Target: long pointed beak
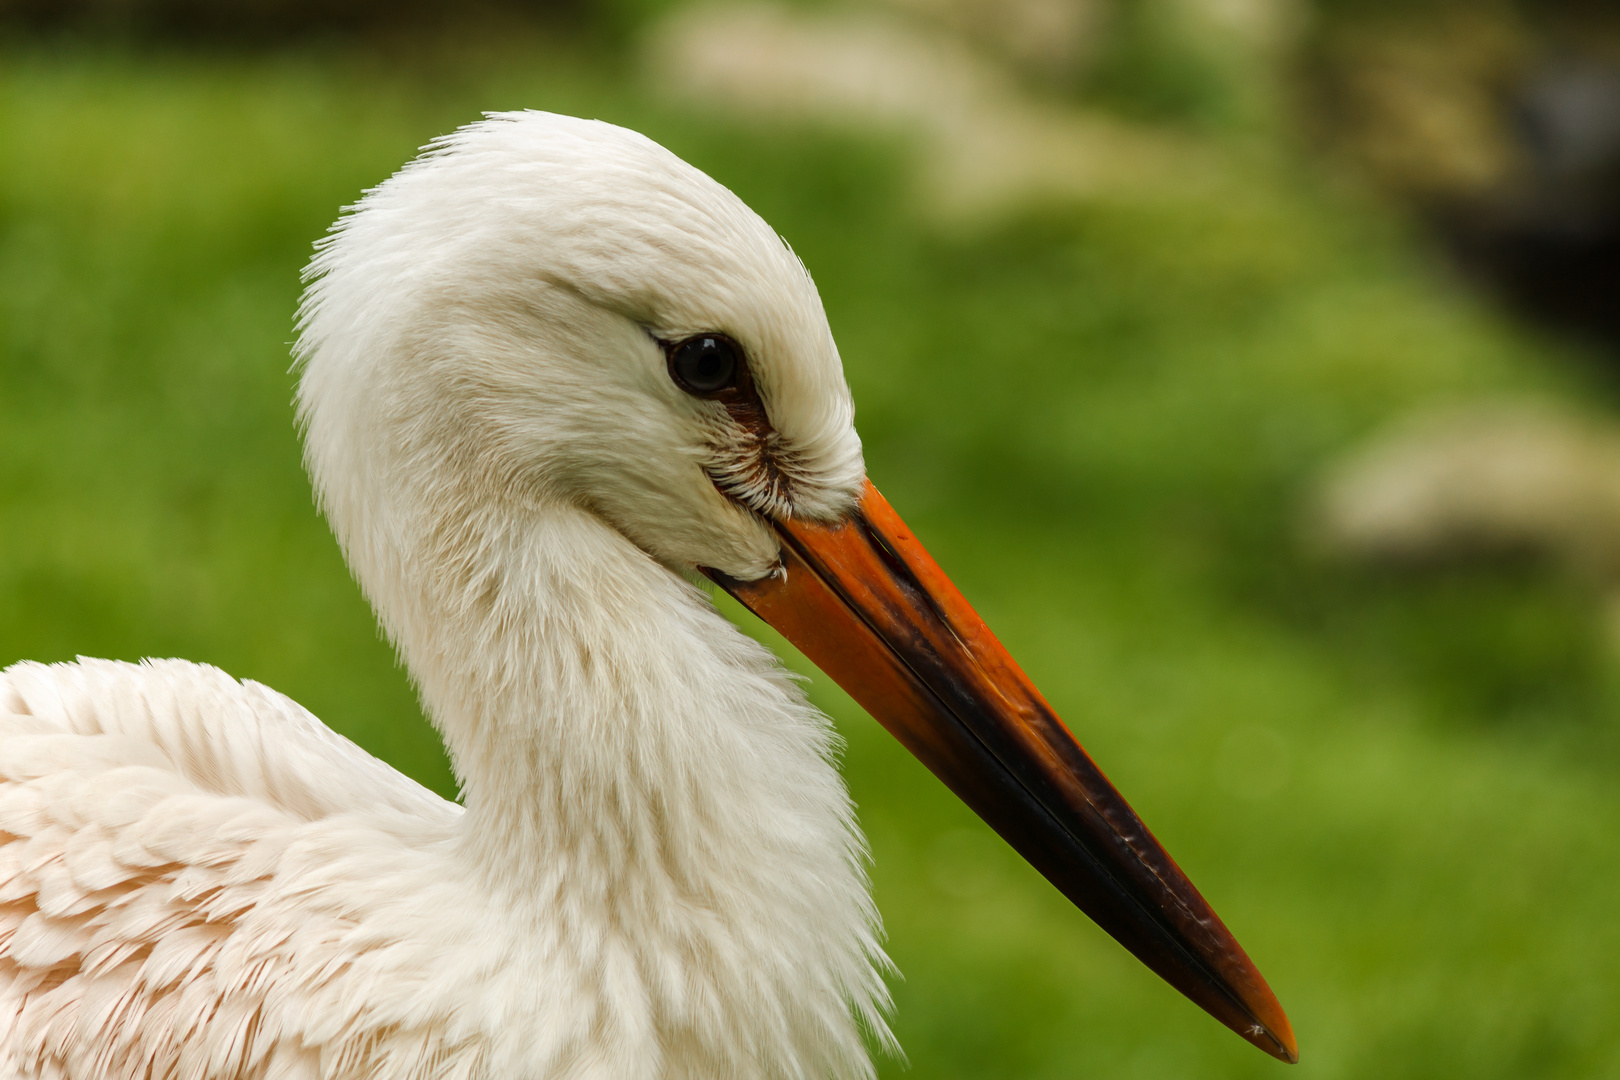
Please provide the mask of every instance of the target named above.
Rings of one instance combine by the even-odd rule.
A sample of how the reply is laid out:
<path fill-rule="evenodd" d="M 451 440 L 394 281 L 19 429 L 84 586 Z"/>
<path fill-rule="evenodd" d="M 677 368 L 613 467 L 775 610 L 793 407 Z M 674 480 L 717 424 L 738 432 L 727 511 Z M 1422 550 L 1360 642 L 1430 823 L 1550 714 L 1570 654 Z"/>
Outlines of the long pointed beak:
<path fill-rule="evenodd" d="M 855 514 L 831 526 L 792 521 L 777 523 L 785 574 L 743 583 L 709 570 L 710 577 L 782 634 L 842 687 L 1053 884 L 1129 951 L 1199 1006 L 1257 1047 L 1286 1062 L 1297 1062 L 1297 1044 L 1282 1008 L 1240 945 L 870 481 Z"/>

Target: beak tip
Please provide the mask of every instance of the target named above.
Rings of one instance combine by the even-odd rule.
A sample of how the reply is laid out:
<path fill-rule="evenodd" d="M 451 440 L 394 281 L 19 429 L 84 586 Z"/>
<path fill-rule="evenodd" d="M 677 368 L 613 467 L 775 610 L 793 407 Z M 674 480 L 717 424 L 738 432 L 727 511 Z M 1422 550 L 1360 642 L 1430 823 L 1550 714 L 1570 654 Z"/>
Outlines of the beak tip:
<path fill-rule="evenodd" d="M 1297 1064 L 1299 1059 L 1297 1043 L 1286 1017 L 1280 1017 L 1280 1022 L 1270 1026 L 1256 1023 L 1246 1036 L 1252 1043 L 1272 1056 L 1287 1064 Z"/>

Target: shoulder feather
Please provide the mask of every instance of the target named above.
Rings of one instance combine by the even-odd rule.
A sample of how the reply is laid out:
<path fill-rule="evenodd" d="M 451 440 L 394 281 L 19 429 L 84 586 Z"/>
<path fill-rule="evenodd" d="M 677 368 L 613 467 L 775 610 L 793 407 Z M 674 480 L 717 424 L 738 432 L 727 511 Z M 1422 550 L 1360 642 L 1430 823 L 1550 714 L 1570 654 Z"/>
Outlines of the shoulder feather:
<path fill-rule="evenodd" d="M 0 673 L 0 724 L 7 725 L 5 744 L 13 743 L 12 734 L 28 736 L 0 763 L 0 776 L 12 777 L 11 762 L 35 778 L 61 769 L 81 773 L 101 768 L 143 765 L 171 771 L 201 792 L 256 799 L 306 821 L 344 812 L 384 807 L 407 813 L 442 814 L 450 804 L 337 734 L 291 699 L 255 682 L 235 680 L 215 667 L 177 660 L 149 660 L 139 664 L 81 658 L 76 664 L 19 663 Z"/>
<path fill-rule="evenodd" d="M 438 1070 L 373 1068 L 398 1039 L 423 1041 L 385 1020 L 305 1007 L 338 993 L 364 920 L 364 901 L 308 873 L 308 850 L 330 846 L 334 829 L 376 869 L 420 857 L 409 843 L 446 837 L 461 812 L 333 732 L 292 701 L 256 683 L 235 681 L 217 669 L 174 660 L 132 664 L 83 660 L 73 665 L 18 664 L 0 673 L 0 1076 L 164 1080 L 248 1080 L 350 1076 L 438 1076 Z M 336 1029 L 334 1043 L 309 1038 L 310 1021 Z M 445 1060 L 446 1047 L 416 1057 L 418 1065 Z M 371 934 L 369 948 L 388 946 Z"/>

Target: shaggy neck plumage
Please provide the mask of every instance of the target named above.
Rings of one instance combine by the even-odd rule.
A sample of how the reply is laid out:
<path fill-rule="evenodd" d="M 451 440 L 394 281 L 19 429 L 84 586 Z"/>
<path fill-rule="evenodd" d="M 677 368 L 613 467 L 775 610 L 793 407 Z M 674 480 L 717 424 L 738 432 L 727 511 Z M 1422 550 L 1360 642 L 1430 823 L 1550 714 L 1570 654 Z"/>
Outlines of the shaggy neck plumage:
<path fill-rule="evenodd" d="M 636 547 L 595 515 L 570 503 L 538 501 L 526 505 L 462 503 L 439 522 L 385 514 L 397 529 L 385 544 L 347 545 L 373 598 L 397 639 L 449 748 L 467 803 L 458 847 L 482 889 L 559 941 L 628 956 L 660 1041 L 696 1075 L 871 1075 L 859 1024 L 886 1040 L 881 955 L 850 804 L 830 758 L 835 736 L 769 654 L 726 622 L 702 593 Z M 432 506 L 443 500 L 414 499 L 400 505 Z"/>
<path fill-rule="evenodd" d="M 400 562 L 414 571 L 402 591 L 413 595 L 409 617 L 394 619 L 403 651 L 450 751 L 467 807 L 465 841 L 480 865 L 500 879 L 563 860 L 576 870 L 571 886 L 613 889 L 636 877 L 689 882 L 702 868 L 685 865 L 686 856 L 713 843 L 706 831 L 734 832 L 771 811 L 770 790 L 745 775 L 727 775 L 751 741 L 796 709 L 795 695 L 761 666 L 701 594 L 588 512 L 564 502 L 486 508 L 456 520 L 452 533 L 430 528 Z M 803 773 L 828 771 L 824 733 L 807 730 L 788 740 L 777 730 L 770 751 L 789 755 L 783 766 Z M 843 824 L 839 807 L 827 806 L 833 829 Z"/>

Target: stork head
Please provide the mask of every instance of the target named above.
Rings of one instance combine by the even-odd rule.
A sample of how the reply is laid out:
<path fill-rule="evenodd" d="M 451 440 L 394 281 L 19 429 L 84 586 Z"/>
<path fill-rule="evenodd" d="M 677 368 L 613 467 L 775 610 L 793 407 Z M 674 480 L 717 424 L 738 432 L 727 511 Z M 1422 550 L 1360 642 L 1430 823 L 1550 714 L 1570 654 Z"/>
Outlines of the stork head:
<path fill-rule="evenodd" d="M 312 472 L 344 543 L 363 542 L 361 522 L 377 488 L 356 478 L 386 476 L 396 485 L 423 475 L 424 456 L 515 499 L 561 497 L 587 505 L 649 553 L 676 567 L 711 566 L 739 578 L 758 578 L 778 562 L 768 519 L 787 517 L 829 521 L 854 507 L 865 475 L 851 397 L 817 291 L 789 246 L 728 190 L 647 138 L 611 124 L 537 112 L 499 114 L 451 134 L 362 200 L 320 247 L 302 311 L 300 410 Z"/>
<path fill-rule="evenodd" d="M 412 517 L 444 518 L 446 505 L 525 507 L 563 499 L 592 512 L 652 557 L 677 570 L 702 570 L 776 628 L 839 683 L 1065 894 L 1167 981 L 1251 1042 L 1286 1061 L 1297 1056 L 1286 1016 L 1241 947 L 866 477 L 840 360 L 813 282 L 785 242 L 728 190 L 641 135 L 603 123 L 530 112 L 496 115 L 446 137 L 363 199 L 320 247 L 301 314 L 299 401 L 308 461 L 324 506 L 362 579 L 391 555 L 371 538 Z M 501 528 L 488 517 L 439 529 Z"/>

